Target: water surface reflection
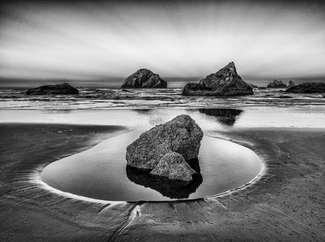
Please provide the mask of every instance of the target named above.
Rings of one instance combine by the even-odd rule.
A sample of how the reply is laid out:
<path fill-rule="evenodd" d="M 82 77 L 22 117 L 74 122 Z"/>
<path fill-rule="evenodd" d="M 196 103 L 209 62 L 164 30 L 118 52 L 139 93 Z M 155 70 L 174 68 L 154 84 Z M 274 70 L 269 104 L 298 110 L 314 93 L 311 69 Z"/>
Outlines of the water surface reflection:
<path fill-rule="evenodd" d="M 225 125 L 232 126 L 240 116 L 240 114 L 244 111 L 237 109 L 199 109 L 199 112 L 202 113 L 206 114 L 206 115 L 215 117 L 220 123 Z"/>
<path fill-rule="evenodd" d="M 194 193 L 201 184 L 203 182 L 202 175 L 198 173 L 193 175 L 193 181 L 189 183 L 181 181 L 171 180 L 167 178 L 154 175 L 151 175 L 149 172 L 129 166 L 127 166 L 126 169 L 128 179 L 134 183 L 142 186 L 150 188 L 157 191 L 162 195 L 169 198 L 174 199 L 181 199 L 188 198 L 190 194 Z"/>

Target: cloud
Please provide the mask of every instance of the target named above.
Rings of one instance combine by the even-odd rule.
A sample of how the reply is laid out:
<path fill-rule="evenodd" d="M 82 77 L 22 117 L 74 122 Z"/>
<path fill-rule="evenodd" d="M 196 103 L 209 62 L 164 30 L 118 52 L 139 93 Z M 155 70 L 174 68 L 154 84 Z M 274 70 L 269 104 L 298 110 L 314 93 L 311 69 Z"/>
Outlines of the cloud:
<path fill-rule="evenodd" d="M 301 6 L 280 5 L 280 1 L 265 5 L 254 2 L 206 2 L 202 5 L 198 2 L 179 2 L 166 4 L 157 2 L 128 2 L 124 3 L 110 2 L 94 3 L 85 1 L 77 4 L 72 1 L 68 4 L 49 2 L 45 4 L 13 4 L 6 8 L 6 15 L 1 23 L 0 48 L 0 76 L 19 78 L 47 78 L 98 79 L 108 77 L 125 77 L 140 68 L 146 67 L 164 77 L 200 77 L 216 71 L 231 61 L 235 62 L 239 73 L 243 76 L 252 76 L 264 78 L 290 78 L 308 76 L 325 76 L 323 65 L 325 61 L 325 39 L 324 16 L 320 13 Z"/>

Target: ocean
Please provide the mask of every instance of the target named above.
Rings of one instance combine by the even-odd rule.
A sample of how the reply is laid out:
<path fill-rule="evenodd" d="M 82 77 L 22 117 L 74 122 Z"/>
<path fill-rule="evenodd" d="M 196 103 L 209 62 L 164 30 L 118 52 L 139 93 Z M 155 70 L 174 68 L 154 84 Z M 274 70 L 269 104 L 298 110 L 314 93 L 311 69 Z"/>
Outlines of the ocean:
<path fill-rule="evenodd" d="M 189 97 L 181 95 L 182 89 L 177 88 L 157 89 L 123 89 L 101 88 L 79 88 L 80 94 L 76 95 L 53 95 L 29 96 L 25 94 L 26 89 L 18 88 L 6 88 L 0 90 L 0 122 L 22 122 L 57 123 L 112 125 L 141 126 L 153 126 L 170 120 L 180 114 L 188 114 L 199 122 L 207 131 L 215 128 L 224 129 L 235 128 L 268 127 L 325 128 L 325 94 L 289 94 L 280 89 L 254 89 L 254 95 L 233 97 Z"/>
<path fill-rule="evenodd" d="M 234 108 L 259 107 L 315 107 L 325 105 L 325 94 L 289 94 L 280 89 L 254 89 L 254 95 L 233 97 L 187 97 L 181 95 L 182 89 L 178 88 L 156 89 L 123 89 L 101 88 L 79 88 L 80 95 L 53 95 L 31 96 L 25 95 L 26 89 L 18 88 L 4 88 L 0 90 L 0 110 L 14 109 L 47 110 L 99 110 L 128 108 L 126 109 L 161 108 Z"/>

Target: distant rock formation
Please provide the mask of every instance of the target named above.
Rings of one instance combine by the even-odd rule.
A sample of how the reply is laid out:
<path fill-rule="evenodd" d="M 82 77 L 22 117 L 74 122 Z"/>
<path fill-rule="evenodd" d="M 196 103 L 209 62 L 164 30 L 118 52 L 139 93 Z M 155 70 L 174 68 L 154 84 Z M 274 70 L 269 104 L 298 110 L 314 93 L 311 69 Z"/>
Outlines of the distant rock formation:
<path fill-rule="evenodd" d="M 78 90 L 67 83 L 61 83 L 63 84 L 49 85 L 45 85 L 35 88 L 31 88 L 26 91 L 26 94 L 29 95 L 45 95 L 54 94 L 61 95 L 74 94 L 78 94 L 79 92 Z"/>
<path fill-rule="evenodd" d="M 325 83 L 315 82 L 312 82 L 308 83 L 304 83 L 297 85 L 291 87 L 286 90 L 285 92 L 292 93 L 325 93 Z"/>
<path fill-rule="evenodd" d="M 148 131 L 141 134 L 139 138 L 132 143 L 127 148 L 126 157 L 127 165 L 141 169 L 148 169 L 154 175 L 164 176 L 169 178 L 188 182 L 193 179 L 191 175 L 195 173 L 191 167 L 185 161 L 197 158 L 199 153 L 200 143 L 203 137 L 203 133 L 201 129 L 189 115 L 180 115 L 167 123 L 158 125 Z"/>
<path fill-rule="evenodd" d="M 296 84 L 291 80 L 290 79 L 288 86 L 289 88 L 295 86 Z"/>
<path fill-rule="evenodd" d="M 281 80 L 276 80 L 275 78 L 275 80 L 267 85 L 267 88 L 287 88 L 287 85 L 282 82 Z"/>
<path fill-rule="evenodd" d="M 236 72 L 235 64 L 232 62 L 226 66 L 215 73 L 213 73 L 200 80 L 199 83 L 187 83 L 183 89 L 182 95 L 191 96 L 231 96 L 248 95 L 252 95 L 253 91 L 251 87 L 245 82 L 242 79 Z"/>
<path fill-rule="evenodd" d="M 167 82 L 159 77 L 159 75 L 154 73 L 151 71 L 147 69 L 140 69 L 134 73 L 125 79 L 125 80 L 121 88 L 167 88 Z"/>

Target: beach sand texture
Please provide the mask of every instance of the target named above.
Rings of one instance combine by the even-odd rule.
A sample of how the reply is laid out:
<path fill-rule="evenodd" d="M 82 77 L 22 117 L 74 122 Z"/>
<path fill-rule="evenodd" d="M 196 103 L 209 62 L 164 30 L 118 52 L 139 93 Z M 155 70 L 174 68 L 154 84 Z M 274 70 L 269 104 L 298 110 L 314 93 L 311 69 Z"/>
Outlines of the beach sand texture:
<path fill-rule="evenodd" d="M 0 127 L 0 173 L 0 241 L 7 241 L 264 241 L 325 241 L 325 215 L 324 170 L 325 156 L 324 151 L 325 129 L 262 128 L 236 129 L 226 132 L 220 132 L 215 134 L 251 148 L 262 157 L 267 166 L 267 174 L 254 184 L 243 190 L 222 196 L 212 196 L 194 201 L 166 202 L 111 203 L 103 201 L 91 201 L 76 199 L 51 192 L 32 179 L 44 166 L 59 159 L 79 152 L 93 146 L 103 140 L 126 131 L 126 128 L 119 126 L 105 126 L 50 124 L 32 124 L 2 123 Z"/>

